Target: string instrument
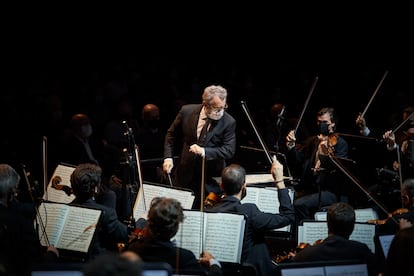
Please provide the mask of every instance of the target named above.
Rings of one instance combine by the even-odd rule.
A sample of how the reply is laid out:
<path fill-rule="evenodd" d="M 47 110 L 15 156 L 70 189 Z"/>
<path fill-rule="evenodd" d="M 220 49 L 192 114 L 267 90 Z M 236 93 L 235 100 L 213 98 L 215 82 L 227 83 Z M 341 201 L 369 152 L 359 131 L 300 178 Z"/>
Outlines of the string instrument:
<path fill-rule="evenodd" d="M 290 261 L 297 253 L 306 248 L 314 246 L 320 244 L 325 240 L 323 239 L 318 239 L 318 240 L 313 243 L 314 244 L 306 243 L 302 243 L 304 242 L 299 243 L 295 249 L 291 250 L 290 251 L 283 255 L 277 255 L 274 261 L 278 264 L 281 263 Z"/>
<path fill-rule="evenodd" d="M 69 197 L 73 192 L 71 187 L 66 185 L 60 184 L 62 182 L 62 178 L 61 177 L 56 175 L 56 176 L 53 177 L 51 181 L 53 189 L 64 191 Z"/>
<path fill-rule="evenodd" d="M 222 195 L 219 195 L 213 192 L 209 192 L 209 193 L 204 200 L 204 207 L 206 208 L 210 208 L 214 206 L 216 204 L 220 202 L 223 197 Z"/>
<path fill-rule="evenodd" d="M 381 219 L 369 220 L 366 222 L 377 225 L 382 225 L 388 222 L 388 220 L 392 219 L 395 220 L 395 216 L 403 214 L 408 212 L 410 211 L 406 208 L 400 208 L 398 209 L 397 209 L 393 212 L 388 214 L 388 217 L 384 219 Z"/>
<path fill-rule="evenodd" d="M 337 141 L 339 134 L 337 133 L 330 133 L 328 136 L 328 153 L 330 154 L 334 154 L 335 149 L 334 148 L 337 143 Z"/>

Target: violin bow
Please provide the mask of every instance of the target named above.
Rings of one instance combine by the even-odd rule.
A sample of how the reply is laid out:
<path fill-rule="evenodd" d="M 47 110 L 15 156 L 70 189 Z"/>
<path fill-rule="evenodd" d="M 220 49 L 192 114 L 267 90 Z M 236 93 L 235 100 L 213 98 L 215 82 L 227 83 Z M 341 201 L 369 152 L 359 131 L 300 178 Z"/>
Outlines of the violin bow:
<path fill-rule="evenodd" d="M 402 122 L 393 130 L 392 131 L 393 134 L 399 130 L 409 119 L 410 121 L 410 119 L 414 114 L 414 112 L 413 112 L 408 116 L 407 117 L 407 118 Z"/>
<path fill-rule="evenodd" d="M 263 140 L 254 123 L 252 119 L 252 117 L 245 101 L 241 101 L 241 104 L 242 108 L 246 115 L 253 129 L 255 134 L 258 139 L 261 146 L 264 152 L 269 163 L 272 164 L 273 162 L 273 160 L 266 145 L 263 141 Z"/>
<path fill-rule="evenodd" d="M 389 213 L 385 207 L 368 191 L 367 191 L 357 178 L 343 166 L 341 162 L 338 157 L 337 157 L 332 154 L 328 155 L 333 164 L 347 176 L 355 185 L 381 209 L 384 213 L 389 214 Z M 398 224 L 398 223 L 395 218 L 392 218 L 394 222 Z"/>
<path fill-rule="evenodd" d="M 44 197 L 47 201 L 48 197 L 47 191 L 48 179 L 47 158 L 47 138 L 48 137 L 44 136 L 42 138 L 42 160 L 43 178 L 43 190 L 45 197 Z"/>
<path fill-rule="evenodd" d="M 383 82 L 385 78 L 388 74 L 388 70 L 387 72 L 386 70 L 382 78 L 376 88 L 367 105 L 362 113 L 361 112 L 360 118 L 364 118 L 365 114 L 366 113 L 374 98 L 382 85 Z"/>
<path fill-rule="evenodd" d="M 318 80 L 319 78 L 320 77 L 316 76 L 313 82 L 309 92 L 303 108 L 297 124 L 294 131 L 295 131 L 295 135 L 297 133 L 298 129 L 299 126 L 301 122 L 305 111 L 312 95 L 315 88 Z"/>

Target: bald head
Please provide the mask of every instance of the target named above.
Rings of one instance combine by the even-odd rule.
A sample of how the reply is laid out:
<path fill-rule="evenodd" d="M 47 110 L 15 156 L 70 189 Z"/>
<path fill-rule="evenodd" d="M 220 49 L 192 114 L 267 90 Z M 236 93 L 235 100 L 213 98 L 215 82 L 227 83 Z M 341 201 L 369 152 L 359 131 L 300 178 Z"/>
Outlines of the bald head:
<path fill-rule="evenodd" d="M 142 112 L 142 120 L 144 124 L 144 126 L 151 129 L 151 131 L 157 131 L 157 130 L 159 126 L 160 116 L 160 112 L 158 106 L 157 106 L 153 104 L 147 104 L 143 107 Z"/>
<path fill-rule="evenodd" d="M 142 112 L 142 118 L 144 122 L 147 121 L 157 119 L 161 118 L 160 117 L 159 107 L 153 104 L 147 104 L 143 107 Z"/>

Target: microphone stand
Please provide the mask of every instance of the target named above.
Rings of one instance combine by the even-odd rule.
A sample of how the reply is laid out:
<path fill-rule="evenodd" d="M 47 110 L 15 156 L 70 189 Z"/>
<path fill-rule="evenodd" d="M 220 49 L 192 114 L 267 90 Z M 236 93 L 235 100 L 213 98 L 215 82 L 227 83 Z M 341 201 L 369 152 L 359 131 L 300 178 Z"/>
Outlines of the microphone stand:
<path fill-rule="evenodd" d="M 40 206 L 40 201 L 42 200 L 37 200 L 33 195 L 32 185 L 31 185 L 28 177 L 29 173 L 26 170 L 26 168 L 24 164 L 22 164 L 22 168 L 26 184 L 27 184 L 28 192 L 33 204 L 34 204 L 36 221 L 36 228 L 35 230 L 39 238 L 39 224 L 42 231 L 42 238 L 43 236 L 48 247 L 49 245 L 50 247 L 50 242 L 48 238 L 46 230 L 45 225 L 41 216 L 39 213 L 38 207 Z"/>
<path fill-rule="evenodd" d="M 123 150 L 126 155 L 126 162 L 128 166 L 128 179 L 129 184 L 126 184 L 123 180 L 122 187 L 122 197 L 125 201 L 128 206 L 122 206 L 129 210 L 128 211 L 128 217 L 125 222 L 129 228 L 133 231 L 135 228 L 134 210 L 133 206 L 140 186 L 142 186 L 142 183 L 138 183 L 136 171 L 138 164 L 137 147 L 135 143 L 135 140 L 132 128 L 129 127 L 126 121 L 121 122 L 126 126 L 127 132 L 124 134 L 128 136 L 128 148 Z M 127 192 L 129 196 L 127 201 Z M 124 218 L 126 217 L 124 213 Z M 145 201 L 144 204 L 145 207 Z"/>

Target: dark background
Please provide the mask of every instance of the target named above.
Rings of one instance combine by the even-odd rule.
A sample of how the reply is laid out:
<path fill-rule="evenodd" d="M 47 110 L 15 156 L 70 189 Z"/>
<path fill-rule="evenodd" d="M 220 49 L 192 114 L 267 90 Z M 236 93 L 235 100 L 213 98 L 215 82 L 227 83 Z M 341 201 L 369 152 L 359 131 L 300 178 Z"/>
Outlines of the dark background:
<path fill-rule="evenodd" d="M 143 6 L 102 12 L 93 9 L 82 12 L 80 7 L 53 8 L 39 13 L 14 9 L 10 20 L 5 20 L 2 29 L 2 85 L 0 117 L 0 161 L 14 165 L 25 164 L 32 168 L 35 178 L 41 179 L 42 137 L 51 135 L 50 120 L 55 100 L 60 99 L 62 125 L 66 126 L 71 115 L 82 111 L 92 117 L 95 134 L 99 134 L 112 113 L 117 99 L 125 95 L 133 102 L 138 120 L 143 105 L 150 102 L 160 106 L 163 123 L 168 126 L 172 121 L 180 104 L 192 102 L 199 104 L 204 86 L 219 83 L 228 89 L 229 112 L 237 119 L 238 130 L 247 129 L 247 135 L 238 141 L 239 147 L 248 140 L 259 145 L 240 107 L 240 100 L 246 101 L 260 131 L 269 115 L 271 104 L 277 101 L 285 102 L 289 116 L 300 116 L 312 82 L 317 75 L 319 79 L 304 115 L 303 123 L 312 126 L 317 110 L 325 106 L 335 106 L 340 119 L 338 130 L 345 133 L 356 133 L 355 120 L 358 113 L 364 110 L 385 72 L 389 72 L 366 114 L 367 124 L 378 133 L 394 128 L 404 106 L 413 105 L 412 95 L 413 59 L 411 38 L 412 30 L 410 19 L 403 14 L 404 8 L 398 6 L 398 13 L 384 6 L 382 13 L 359 7 L 326 7 L 316 13 L 305 7 L 284 10 L 279 7 L 246 4 L 236 7 L 226 8 L 218 6 L 148 8 Z"/>

